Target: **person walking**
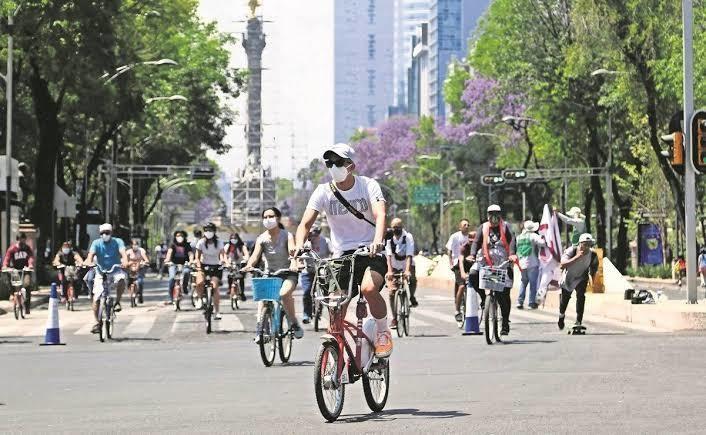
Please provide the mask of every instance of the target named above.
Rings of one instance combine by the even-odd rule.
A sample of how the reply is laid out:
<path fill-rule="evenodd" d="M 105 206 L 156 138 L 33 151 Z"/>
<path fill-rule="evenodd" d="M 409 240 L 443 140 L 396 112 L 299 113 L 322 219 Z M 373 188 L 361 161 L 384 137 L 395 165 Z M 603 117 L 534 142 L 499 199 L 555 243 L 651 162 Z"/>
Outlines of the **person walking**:
<path fill-rule="evenodd" d="M 702 247 L 700 251 L 700 254 L 698 258 L 699 269 L 699 273 L 701 278 L 701 285 L 702 287 L 706 287 L 706 247 Z"/>
<path fill-rule="evenodd" d="M 577 299 L 576 306 L 576 326 L 581 326 L 584 313 L 586 288 L 587 288 L 589 278 L 593 278 L 598 269 L 598 258 L 596 253 L 592 249 L 595 241 L 592 235 L 587 232 L 579 236 L 578 246 L 572 246 L 567 249 L 562 256 L 561 265 L 563 272 L 560 284 L 561 291 L 560 314 L 558 322 L 559 329 L 563 331 L 565 324 L 565 313 L 572 294 L 575 290 Z"/>
<path fill-rule="evenodd" d="M 316 274 L 314 261 L 304 260 L 304 268 L 300 275 L 300 280 L 303 291 L 302 299 L 303 303 L 303 311 L 302 323 L 309 324 L 312 317 L 318 313 L 313 313 L 313 303 L 312 296 L 313 280 Z M 329 258 L 332 254 L 331 246 L 329 239 L 321 235 L 321 228 L 319 224 L 314 224 L 309 232 L 308 241 L 311 247 L 312 251 L 316 252 L 320 258 Z"/>
<path fill-rule="evenodd" d="M 535 309 L 539 308 L 536 302 L 537 289 L 539 273 L 539 260 L 538 258 L 539 248 L 546 247 L 546 242 L 543 237 L 536 233 L 539 228 L 539 224 L 530 220 L 524 222 L 522 233 L 516 238 L 516 255 L 518 256 L 519 266 L 521 273 L 521 282 L 519 295 L 517 305 L 517 309 L 523 309 L 527 288 L 529 285 L 529 309 Z"/>
<path fill-rule="evenodd" d="M 449 265 L 454 274 L 454 283 L 453 294 L 455 305 L 455 320 L 460 323 L 463 319 L 463 315 L 460 311 L 461 303 L 463 296 L 464 289 L 466 284 L 465 279 L 462 277 L 459 264 L 459 260 L 461 257 L 461 247 L 468 242 L 469 238 L 470 222 L 466 218 L 459 220 L 458 231 L 452 234 L 448 240 L 446 246 L 447 253 L 449 258 Z"/>

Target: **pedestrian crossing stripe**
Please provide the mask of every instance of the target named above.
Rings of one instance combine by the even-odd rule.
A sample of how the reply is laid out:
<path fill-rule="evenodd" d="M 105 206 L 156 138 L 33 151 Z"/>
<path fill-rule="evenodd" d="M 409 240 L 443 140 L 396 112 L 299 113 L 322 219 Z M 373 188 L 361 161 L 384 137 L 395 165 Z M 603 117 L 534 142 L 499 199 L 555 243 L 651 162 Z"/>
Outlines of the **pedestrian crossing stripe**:
<path fill-rule="evenodd" d="M 123 332 L 124 334 L 128 335 L 147 334 L 152 328 L 156 320 L 156 316 L 151 315 L 149 316 L 135 316 L 131 322 L 127 326 Z"/>

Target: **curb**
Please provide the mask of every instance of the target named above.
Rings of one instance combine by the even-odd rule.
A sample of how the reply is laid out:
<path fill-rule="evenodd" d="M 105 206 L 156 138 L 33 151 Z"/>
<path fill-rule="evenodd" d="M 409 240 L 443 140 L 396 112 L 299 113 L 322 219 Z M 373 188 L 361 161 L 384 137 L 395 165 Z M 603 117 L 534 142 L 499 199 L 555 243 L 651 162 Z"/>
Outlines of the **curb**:
<path fill-rule="evenodd" d="M 48 288 L 42 287 L 37 291 L 32 293 L 31 297 L 30 310 L 38 306 L 48 303 L 50 294 L 49 296 Z M 4 315 L 13 312 L 13 308 L 12 304 L 8 301 L 0 301 L 0 315 Z"/>

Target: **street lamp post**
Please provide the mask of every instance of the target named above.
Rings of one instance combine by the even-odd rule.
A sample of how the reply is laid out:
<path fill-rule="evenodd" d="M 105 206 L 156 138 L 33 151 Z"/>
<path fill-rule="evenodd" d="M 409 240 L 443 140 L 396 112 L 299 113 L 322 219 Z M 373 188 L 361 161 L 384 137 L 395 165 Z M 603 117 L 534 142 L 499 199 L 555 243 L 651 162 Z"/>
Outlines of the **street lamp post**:
<path fill-rule="evenodd" d="M 19 10 L 19 6 L 8 14 L 8 43 L 7 70 L 5 78 L 6 86 L 6 168 L 6 190 L 5 194 L 6 228 L 5 234 L 6 238 L 6 247 L 11 243 L 11 208 L 12 164 L 12 130 L 13 108 L 13 72 L 14 58 L 13 60 L 14 44 L 13 36 L 14 28 L 14 17 Z"/>

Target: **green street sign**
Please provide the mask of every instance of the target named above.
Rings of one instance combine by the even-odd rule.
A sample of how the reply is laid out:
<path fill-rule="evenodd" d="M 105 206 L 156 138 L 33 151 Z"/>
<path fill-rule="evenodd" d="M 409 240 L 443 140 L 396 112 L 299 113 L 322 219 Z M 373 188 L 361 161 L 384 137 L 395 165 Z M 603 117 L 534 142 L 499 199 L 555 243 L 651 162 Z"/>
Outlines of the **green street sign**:
<path fill-rule="evenodd" d="M 440 200 L 440 189 L 438 185 L 424 185 L 422 186 L 416 186 L 413 191 L 412 199 L 415 204 L 422 205 L 429 205 L 438 203 Z"/>

